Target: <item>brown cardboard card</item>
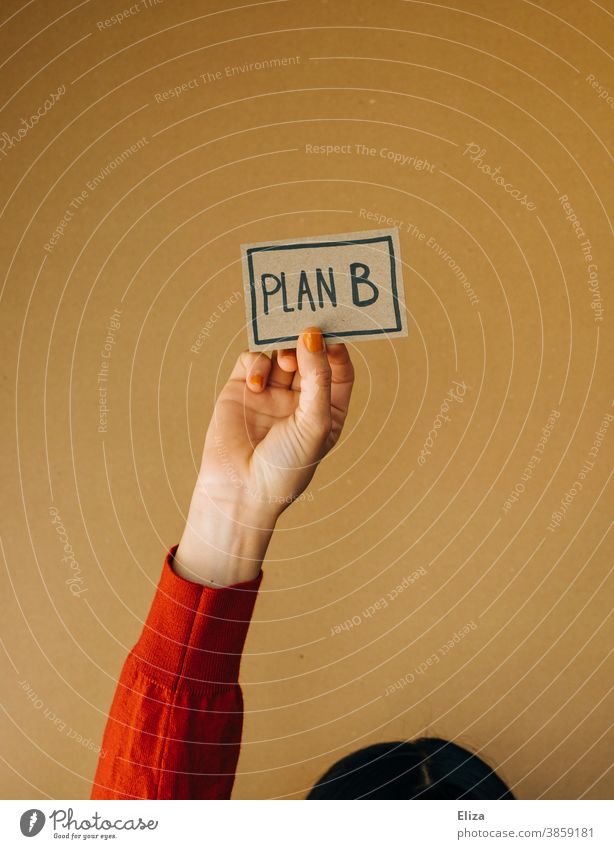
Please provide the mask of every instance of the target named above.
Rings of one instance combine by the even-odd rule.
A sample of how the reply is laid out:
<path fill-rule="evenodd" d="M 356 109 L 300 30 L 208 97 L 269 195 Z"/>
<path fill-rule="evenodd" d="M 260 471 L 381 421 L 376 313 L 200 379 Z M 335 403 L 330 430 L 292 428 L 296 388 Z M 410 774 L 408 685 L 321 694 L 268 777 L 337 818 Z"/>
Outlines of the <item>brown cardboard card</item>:
<path fill-rule="evenodd" d="M 281 347 L 296 348 L 298 336 L 306 326 L 319 326 L 328 340 L 349 341 L 408 336 L 398 229 L 390 229 L 281 240 L 241 246 L 249 350 L 269 350 Z"/>

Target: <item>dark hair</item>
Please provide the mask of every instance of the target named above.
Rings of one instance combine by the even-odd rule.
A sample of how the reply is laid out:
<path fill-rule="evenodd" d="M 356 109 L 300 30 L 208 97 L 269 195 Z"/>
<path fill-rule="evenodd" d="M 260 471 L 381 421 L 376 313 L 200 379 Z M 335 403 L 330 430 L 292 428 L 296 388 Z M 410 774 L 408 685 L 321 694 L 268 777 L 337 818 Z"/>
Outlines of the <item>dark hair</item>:
<path fill-rule="evenodd" d="M 373 745 L 362 749 L 338 761 L 322 776 L 309 793 L 307 799 L 385 799 L 390 800 L 413 799 L 515 799 L 510 789 L 482 759 L 454 743 L 436 738 L 422 738 L 412 742 L 392 742 Z"/>

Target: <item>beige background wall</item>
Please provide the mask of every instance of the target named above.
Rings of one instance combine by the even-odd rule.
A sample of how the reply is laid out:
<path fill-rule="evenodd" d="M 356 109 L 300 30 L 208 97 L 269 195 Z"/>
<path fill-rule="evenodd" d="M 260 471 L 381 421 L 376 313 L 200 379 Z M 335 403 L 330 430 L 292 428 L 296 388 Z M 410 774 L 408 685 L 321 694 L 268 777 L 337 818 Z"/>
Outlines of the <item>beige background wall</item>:
<path fill-rule="evenodd" d="M 520 798 L 599 798 L 611 795 L 611 547 L 608 542 L 612 439 L 612 232 L 613 4 L 548 0 L 542 3 L 464 0 L 445 6 L 427 2 L 159 2 L 107 27 L 101 22 L 123 9 L 121 2 L 5 2 L 2 7 L 0 147 L 3 380 L 2 501 L 2 796 L 87 798 L 107 710 L 124 656 L 138 636 L 168 546 L 178 541 L 216 390 L 246 342 L 238 247 L 243 242 L 376 228 L 361 210 L 400 221 L 410 334 L 407 339 L 355 345 L 357 384 L 345 437 L 319 471 L 304 500 L 285 515 L 273 542 L 242 669 L 246 706 L 244 745 L 235 790 L 236 798 L 300 797 L 333 759 L 371 742 L 436 733 L 475 749 L 495 764 Z M 422 465 L 419 456 L 453 380 L 466 385 Z M 59 89 L 59 100 L 17 141 L 18 129 Z M 350 145 L 350 153 L 308 154 L 305 145 Z M 427 161 L 419 169 L 386 159 L 386 151 Z M 586 236 L 576 235 L 560 196 L 565 195 Z M 99 432 L 101 388 L 107 390 L 107 431 Z M 480 169 L 499 167 L 509 192 Z M 226 67 L 283 60 L 229 75 Z M 505 510 L 511 491 L 524 482 L 524 492 Z M 196 79 L 179 97 L 162 94 Z M 102 169 L 136 144 L 115 169 Z M 589 240 L 592 261 L 586 262 L 580 243 Z M 63 560 L 66 538 L 76 561 Z M 49 242 L 64 217 L 64 234 Z M 98 384 L 101 360 L 110 367 Z"/>

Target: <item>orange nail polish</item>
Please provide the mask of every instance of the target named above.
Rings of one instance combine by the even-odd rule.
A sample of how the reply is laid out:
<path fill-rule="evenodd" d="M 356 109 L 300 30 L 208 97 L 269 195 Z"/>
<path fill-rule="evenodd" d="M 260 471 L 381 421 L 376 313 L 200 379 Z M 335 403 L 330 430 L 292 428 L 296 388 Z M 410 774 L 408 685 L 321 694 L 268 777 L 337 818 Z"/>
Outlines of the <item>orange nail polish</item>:
<path fill-rule="evenodd" d="M 312 353 L 321 353 L 324 349 L 324 341 L 322 333 L 320 329 L 316 327 L 309 327 L 304 332 L 303 337 L 304 343 L 308 351 Z"/>
<path fill-rule="evenodd" d="M 255 373 L 257 374 L 253 374 L 250 378 L 250 383 L 254 386 L 260 388 L 263 386 L 263 379 L 261 374 Z"/>

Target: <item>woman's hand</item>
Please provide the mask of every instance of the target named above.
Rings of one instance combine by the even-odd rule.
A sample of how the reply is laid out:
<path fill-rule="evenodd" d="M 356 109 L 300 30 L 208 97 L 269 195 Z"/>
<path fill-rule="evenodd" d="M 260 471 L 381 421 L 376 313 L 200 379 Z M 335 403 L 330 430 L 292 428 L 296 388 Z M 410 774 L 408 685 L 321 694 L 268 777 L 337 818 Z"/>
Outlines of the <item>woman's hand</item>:
<path fill-rule="evenodd" d="M 297 349 L 274 352 L 271 359 L 263 353 L 242 353 L 218 399 L 207 434 L 199 476 L 190 507 L 187 525 L 175 555 L 175 571 L 186 579 L 212 585 L 228 585 L 252 579 L 258 574 L 276 521 L 285 508 L 306 489 L 319 462 L 338 440 L 346 418 L 354 379 L 353 369 L 345 344 L 332 344 L 326 347 L 319 328 L 308 328 L 299 339 Z"/>

